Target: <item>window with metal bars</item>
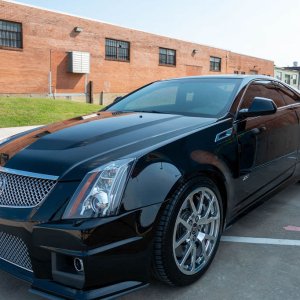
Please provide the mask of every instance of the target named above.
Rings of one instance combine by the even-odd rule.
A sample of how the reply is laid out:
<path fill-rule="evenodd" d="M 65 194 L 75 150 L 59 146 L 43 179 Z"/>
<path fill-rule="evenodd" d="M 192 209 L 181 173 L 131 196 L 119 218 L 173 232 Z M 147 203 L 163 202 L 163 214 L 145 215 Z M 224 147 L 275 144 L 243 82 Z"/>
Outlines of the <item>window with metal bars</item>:
<path fill-rule="evenodd" d="M 221 71 L 221 58 L 216 57 L 212 57 L 211 55 L 210 60 L 210 71 Z"/>
<path fill-rule="evenodd" d="M 15 48 L 22 48 L 22 24 L 20 23 L 12 22 L 10 21 L 0 20 L 0 47 Z"/>
<path fill-rule="evenodd" d="M 163 48 L 159 48 L 159 64 L 162 65 L 169 65 L 176 66 L 176 50 L 169 49 Z"/>
<path fill-rule="evenodd" d="M 130 43 L 125 41 L 116 40 L 107 38 L 105 41 L 105 58 L 109 60 L 125 61 L 129 61 L 130 59 Z"/>

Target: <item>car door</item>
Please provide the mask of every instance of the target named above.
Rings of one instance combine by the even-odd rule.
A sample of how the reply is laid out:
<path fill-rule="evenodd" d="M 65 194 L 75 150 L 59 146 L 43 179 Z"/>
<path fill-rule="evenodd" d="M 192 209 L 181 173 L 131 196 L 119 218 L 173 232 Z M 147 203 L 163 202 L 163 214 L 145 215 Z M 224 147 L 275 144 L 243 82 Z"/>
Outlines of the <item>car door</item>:
<path fill-rule="evenodd" d="M 262 97 L 272 99 L 278 107 L 276 114 L 254 117 L 250 117 L 236 122 L 236 129 L 239 151 L 239 174 L 238 185 L 239 201 L 236 209 L 238 210 L 250 203 L 276 185 L 284 180 L 292 174 L 296 165 L 298 141 L 295 135 L 295 126 L 298 126 L 298 119 L 296 113 L 286 105 L 282 96 L 278 90 L 277 85 L 272 81 L 261 81 L 253 81 L 248 87 L 241 102 L 240 109 L 249 108 L 252 102 L 255 97 Z"/>

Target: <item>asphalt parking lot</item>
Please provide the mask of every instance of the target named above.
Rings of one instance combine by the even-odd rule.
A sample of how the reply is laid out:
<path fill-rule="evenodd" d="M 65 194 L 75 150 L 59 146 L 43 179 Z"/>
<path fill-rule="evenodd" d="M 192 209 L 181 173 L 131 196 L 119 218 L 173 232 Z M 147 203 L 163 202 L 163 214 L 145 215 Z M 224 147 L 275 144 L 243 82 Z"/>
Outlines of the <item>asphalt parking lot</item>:
<path fill-rule="evenodd" d="M 226 231 L 215 259 L 207 273 L 197 282 L 189 287 L 181 288 L 175 288 L 153 281 L 149 287 L 123 297 L 122 300 L 152 299 L 178 299 L 233 300 L 237 299 L 274 300 L 280 299 L 291 300 L 300 300 L 300 183 L 287 188 L 257 208 L 241 219 Z M 21 300 L 41 300 L 42 298 L 28 293 L 29 285 L 0 270 L 0 299 Z M 0 131 L 0 138 L 13 133 L 8 130 Z"/>
<path fill-rule="evenodd" d="M 242 218 L 224 233 L 224 240 L 231 240 L 235 242 L 221 242 L 220 247 L 215 259 L 207 273 L 197 282 L 189 287 L 181 288 L 172 288 L 155 282 L 147 288 L 126 296 L 121 300 L 150 299 L 203 299 L 210 300 L 254 299 L 259 300 L 276 299 L 295 300 L 300 299 L 300 183 L 287 188 Z M 241 239 L 237 237 L 247 237 L 247 239 Z M 262 244 L 252 244 L 258 242 Z"/>

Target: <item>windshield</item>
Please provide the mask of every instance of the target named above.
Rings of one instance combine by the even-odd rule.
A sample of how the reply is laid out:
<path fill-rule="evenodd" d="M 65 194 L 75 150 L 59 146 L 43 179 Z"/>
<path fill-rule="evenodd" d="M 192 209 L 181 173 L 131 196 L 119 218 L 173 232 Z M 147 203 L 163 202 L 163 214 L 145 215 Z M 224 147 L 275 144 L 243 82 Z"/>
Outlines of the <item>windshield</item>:
<path fill-rule="evenodd" d="M 193 78 L 191 79 L 173 80 L 157 82 L 151 84 L 132 93 L 125 97 L 120 101 L 108 107 L 107 111 L 138 112 L 146 112 L 165 113 L 207 117 L 219 117 L 224 115 L 231 105 L 242 79 L 228 78 Z"/>

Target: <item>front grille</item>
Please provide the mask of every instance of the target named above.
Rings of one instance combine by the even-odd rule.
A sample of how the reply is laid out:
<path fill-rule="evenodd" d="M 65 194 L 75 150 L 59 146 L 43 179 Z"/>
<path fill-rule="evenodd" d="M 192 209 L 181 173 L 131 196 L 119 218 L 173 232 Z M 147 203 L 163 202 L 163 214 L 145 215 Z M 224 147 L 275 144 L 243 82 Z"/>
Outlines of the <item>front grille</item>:
<path fill-rule="evenodd" d="M 0 232 L 0 259 L 2 259 L 17 266 L 32 272 L 32 266 L 27 247 L 22 239 L 4 232 Z"/>
<path fill-rule="evenodd" d="M 32 207 L 36 206 L 44 200 L 56 184 L 55 180 L 21 175 L 0 170 L 0 206 L 5 207 Z"/>

